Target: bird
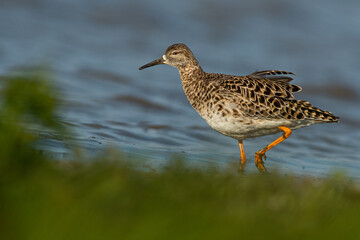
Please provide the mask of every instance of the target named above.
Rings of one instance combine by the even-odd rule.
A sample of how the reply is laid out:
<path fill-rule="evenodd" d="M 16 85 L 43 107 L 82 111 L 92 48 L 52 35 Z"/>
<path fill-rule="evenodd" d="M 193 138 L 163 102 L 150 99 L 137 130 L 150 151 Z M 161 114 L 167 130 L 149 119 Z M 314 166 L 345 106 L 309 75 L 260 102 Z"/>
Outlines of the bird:
<path fill-rule="evenodd" d="M 243 143 L 246 139 L 270 135 L 282 132 L 282 136 L 277 139 L 255 153 L 255 164 L 258 170 L 263 173 L 267 172 L 263 160 L 266 160 L 266 152 L 289 137 L 294 129 L 300 128 L 319 123 L 329 123 L 338 122 L 340 118 L 327 111 L 322 110 L 303 100 L 295 100 L 293 94 L 302 90 L 300 86 L 289 83 L 293 80 L 294 73 L 280 70 L 272 70 L 256 71 L 248 75 L 242 76 L 205 72 L 199 64 L 192 51 L 184 43 L 177 43 L 168 47 L 162 57 L 140 67 L 139 70 L 162 64 L 170 65 L 178 69 L 185 94 L 191 105 L 208 124 L 211 128 L 224 135 L 237 140 L 240 152 L 239 173 L 243 173 L 247 161 Z"/>

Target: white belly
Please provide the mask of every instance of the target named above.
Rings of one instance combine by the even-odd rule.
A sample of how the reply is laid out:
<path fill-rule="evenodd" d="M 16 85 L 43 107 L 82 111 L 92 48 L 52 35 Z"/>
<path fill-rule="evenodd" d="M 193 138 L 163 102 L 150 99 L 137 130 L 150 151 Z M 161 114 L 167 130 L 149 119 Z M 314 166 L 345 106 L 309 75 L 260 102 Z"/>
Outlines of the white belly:
<path fill-rule="evenodd" d="M 310 122 L 306 123 L 303 121 L 301 125 L 297 124 L 297 121 L 284 119 L 275 119 L 271 120 L 267 119 L 251 118 L 238 117 L 236 118 L 228 116 L 224 117 L 218 114 L 214 114 L 211 118 L 204 118 L 209 125 L 215 130 L 224 135 L 239 140 L 243 140 L 249 138 L 258 137 L 277 133 L 282 131 L 277 127 L 281 126 L 285 126 L 293 129 L 310 125 L 313 124 Z"/>

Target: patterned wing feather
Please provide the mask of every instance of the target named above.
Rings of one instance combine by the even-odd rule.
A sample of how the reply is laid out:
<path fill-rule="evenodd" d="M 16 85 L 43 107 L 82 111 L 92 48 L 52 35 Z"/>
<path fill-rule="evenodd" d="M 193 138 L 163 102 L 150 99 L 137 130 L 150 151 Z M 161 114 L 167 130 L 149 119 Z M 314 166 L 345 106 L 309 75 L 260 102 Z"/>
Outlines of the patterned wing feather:
<path fill-rule="evenodd" d="M 242 91 L 248 91 L 252 99 L 256 95 L 274 96 L 281 97 L 287 99 L 294 99 L 292 93 L 301 91 L 301 87 L 288 83 L 293 79 L 287 75 L 294 75 L 293 73 L 284 71 L 276 70 L 267 70 L 265 71 L 261 71 L 255 72 L 249 75 L 241 77 L 240 76 L 224 75 L 219 76 L 221 80 L 220 81 L 220 85 L 229 90 L 237 92 Z"/>
<path fill-rule="evenodd" d="M 243 77 L 227 75 L 221 75 L 220 80 L 220 86 L 231 95 L 234 94 L 231 98 L 238 102 L 239 106 L 242 110 L 242 113 L 249 116 L 273 119 L 291 119 L 295 120 L 306 119 L 325 122 L 338 121 L 338 118 L 329 112 L 317 108 L 313 106 L 308 102 L 299 100 L 294 100 L 292 93 L 301 91 L 300 87 L 289 83 L 293 78 L 284 75 L 289 74 L 294 75 L 293 73 L 284 71 L 274 70 L 267 70 L 265 71 L 259 71 Z"/>
<path fill-rule="evenodd" d="M 257 71 L 252 73 L 247 76 L 257 78 L 263 78 L 274 79 L 278 81 L 282 81 L 289 82 L 294 79 L 285 75 L 295 75 L 294 73 L 286 71 L 278 70 L 264 70 L 262 71 Z"/>
<path fill-rule="evenodd" d="M 295 75 L 294 73 L 286 71 L 278 70 L 265 70 L 263 71 L 258 71 L 248 75 L 247 77 L 254 79 L 256 79 L 262 82 L 264 81 L 269 83 L 270 84 L 278 85 L 280 87 L 285 91 L 290 94 L 291 97 L 284 96 L 286 97 L 284 98 L 293 98 L 292 94 L 290 93 L 295 92 L 299 92 L 302 90 L 299 86 L 288 83 L 293 80 L 293 78 L 287 75 Z"/>

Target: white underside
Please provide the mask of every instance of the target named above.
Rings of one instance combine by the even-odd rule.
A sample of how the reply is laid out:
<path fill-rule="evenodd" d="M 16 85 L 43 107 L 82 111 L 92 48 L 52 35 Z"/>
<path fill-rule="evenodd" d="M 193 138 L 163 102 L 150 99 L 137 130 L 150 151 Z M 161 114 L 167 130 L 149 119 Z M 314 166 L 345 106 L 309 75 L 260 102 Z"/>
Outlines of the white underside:
<path fill-rule="evenodd" d="M 304 127 L 316 123 L 315 121 L 309 120 L 297 120 L 277 119 L 271 120 L 263 119 L 235 118 L 229 117 L 224 117 L 218 114 L 214 114 L 211 118 L 204 118 L 207 122 L 213 129 L 226 136 L 231 137 L 238 140 L 243 140 L 249 138 L 258 137 L 277 133 L 282 131 L 277 127 L 284 126 L 291 128 L 289 129 L 294 129 Z"/>

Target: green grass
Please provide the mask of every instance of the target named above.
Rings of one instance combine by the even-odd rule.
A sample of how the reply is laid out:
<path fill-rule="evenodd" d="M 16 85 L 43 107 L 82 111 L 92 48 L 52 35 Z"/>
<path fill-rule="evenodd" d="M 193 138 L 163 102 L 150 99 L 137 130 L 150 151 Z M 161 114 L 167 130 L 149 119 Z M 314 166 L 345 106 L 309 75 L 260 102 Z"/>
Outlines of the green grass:
<path fill-rule="evenodd" d="M 265 175 L 261 174 L 249 174 L 238 176 L 215 169 L 206 170 L 187 167 L 181 160 L 170 160 L 167 167 L 156 172 L 142 170 L 135 164 L 147 159 L 133 159 L 114 152 L 106 153 L 93 162 L 81 156 L 64 162 L 59 162 L 46 155 L 42 154 L 33 147 L 37 139 L 37 134 L 27 129 L 35 124 L 40 131 L 49 130 L 61 135 L 64 131 L 58 121 L 56 110 L 58 104 L 57 95 L 47 78 L 38 74 L 27 74 L 10 77 L 3 85 L 1 93 L 0 154 L 0 239 L 146 239 L 360 239 L 359 217 L 360 213 L 360 192 L 357 186 L 344 176 L 337 175 L 324 179 L 302 178 L 274 173 Z"/>

